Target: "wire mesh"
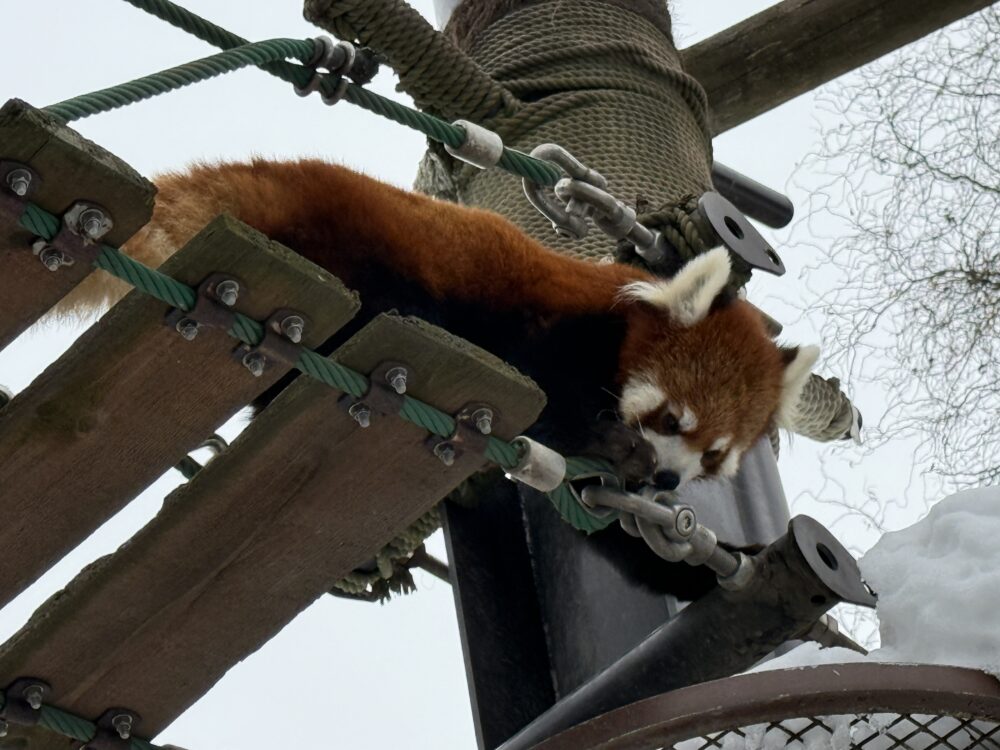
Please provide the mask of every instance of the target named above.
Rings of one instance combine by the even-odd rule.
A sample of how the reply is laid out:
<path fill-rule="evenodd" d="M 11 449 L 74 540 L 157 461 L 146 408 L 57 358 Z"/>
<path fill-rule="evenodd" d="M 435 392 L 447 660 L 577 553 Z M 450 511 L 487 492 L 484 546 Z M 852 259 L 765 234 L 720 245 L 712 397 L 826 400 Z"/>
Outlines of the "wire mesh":
<path fill-rule="evenodd" d="M 668 746 L 670 750 L 777 750 L 781 748 L 812 750 L 969 750 L 975 748 L 985 750 L 1000 750 L 1000 723 L 942 714 L 916 714 L 872 713 L 793 718 L 767 723 L 732 728 L 690 739 Z"/>

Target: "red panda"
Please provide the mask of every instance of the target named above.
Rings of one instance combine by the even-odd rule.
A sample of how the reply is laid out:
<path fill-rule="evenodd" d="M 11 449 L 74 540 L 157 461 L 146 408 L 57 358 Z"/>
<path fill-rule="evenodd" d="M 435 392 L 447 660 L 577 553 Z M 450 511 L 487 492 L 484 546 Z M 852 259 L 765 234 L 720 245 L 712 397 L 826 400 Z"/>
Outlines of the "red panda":
<path fill-rule="evenodd" d="M 781 348 L 772 341 L 758 312 L 746 302 L 723 294 L 731 270 L 727 250 L 719 248 L 690 261 L 673 279 L 660 279 L 630 265 L 589 263 L 552 252 L 494 213 L 443 202 L 395 188 L 345 168 L 317 160 L 202 165 L 160 177 L 153 220 L 125 245 L 127 253 L 156 267 L 219 213 L 227 212 L 324 267 L 360 293 L 364 315 L 389 310 L 419 315 L 500 356 L 537 380 L 550 399 L 537 434 L 544 438 L 544 424 L 557 425 L 563 451 L 593 449 L 595 429 L 603 436 L 595 450 L 625 465 L 632 478 L 670 490 L 700 477 L 733 475 L 743 452 L 774 424 L 781 425 L 795 403 L 817 355 L 815 347 Z M 123 292 L 121 283 L 105 277 L 100 286 L 83 287 L 67 302 L 78 310 L 96 310 Z M 601 410 L 618 413 L 609 430 L 595 428 Z"/>

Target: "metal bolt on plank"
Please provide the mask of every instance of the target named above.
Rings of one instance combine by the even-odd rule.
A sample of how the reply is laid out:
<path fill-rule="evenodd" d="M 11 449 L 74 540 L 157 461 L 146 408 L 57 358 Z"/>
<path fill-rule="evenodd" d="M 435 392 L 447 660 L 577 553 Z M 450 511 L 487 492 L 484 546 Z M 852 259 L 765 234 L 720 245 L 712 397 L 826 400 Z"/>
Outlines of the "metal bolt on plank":
<path fill-rule="evenodd" d="M 486 435 L 491 434 L 494 417 L 494 413 L 492 409 L 483 407 L 477 410 L 472 414 L 471 419 L 481 434 Z"/>
<path fill-rule="evenodd" d="M 7 184 L 13 193 L 19 197 L 25 197 L 27 194 L 31 185 L 32 175 L 27 169 L 17 168 L 8 173 L 7 178 Z"/>
<path fill-rule="evenodd" d="M 449 467 L 454 464 L 457 456 L 455 448 L 450 442 L 443 441 L 436 444 L 433 449 L 434 455 L 438 457 L 445 466 Z"/>
<path fill-rule="evenodd" d="M 368 428 L 371 423 L 371 410 L 369 406 L 362 402 L 357 402 L 350 407 L 348 411 L 350 415 L 358 424 L 362 428 Z"/>
<path fill-rule="evenodd" d="M 283 335 L 291 341 L 297 344 L 301 342 L 304 333 L 305 321 L 300 315 L 289 315 L 282 320 L 280 324 L 280 328 Z"/>
<path fill-rule="evenodd" d="M 244 365 L 254 377 L 262 377 L 266 366 L 266 358 L 258 352 L 253 351 L 246 354 L 241 360 Z"/>
<path fill-rule="evenodd" d="M 215 287 L 215 296 L 224 304 L 229 307 L 234 306 L 237 302 L 240 290 L 240 286 L 238 282 L 231 279 L 220 281 Z"/>
<path fill-rule="evenodd" d="M 397 394 L 403 395 L 406 391 L 408 375 L 407 369 L 403 367 L 393 367 L 387 371 L 385 376 L 386 380 Z"/>
<path fill-rule="evenodd" d="M 182 338 L 188 341 L 194 340 L 197 336 L 199 331 L 199 326 L 198 322 L 190 318 L 183 318 L 175 324 L 175 328 Z"/>

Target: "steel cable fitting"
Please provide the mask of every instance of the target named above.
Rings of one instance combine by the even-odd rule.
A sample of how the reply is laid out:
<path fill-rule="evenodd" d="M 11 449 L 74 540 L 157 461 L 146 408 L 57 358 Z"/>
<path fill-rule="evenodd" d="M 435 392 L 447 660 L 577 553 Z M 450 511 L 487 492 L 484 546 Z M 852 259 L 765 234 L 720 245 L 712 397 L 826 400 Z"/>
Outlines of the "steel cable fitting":
<path fill-rule="evenodd" d="M 733 590 L 742 589 L 755 573 L 753 559 L 740 552 L 730 552 L 719 545 L 715 533 L 698 522 L 694 510 L 688 505 L 677 503 L 671 493 L 662 492 L 647 496 L 623 491 L 612 487 L 592 485 L 584 488 L 580 493 L 581 502 L 592 511 L 617 513 L 622 528 L 632 536 L 641 537 L 655 554 L 670 562 L 685 562 L 693 566 L 704 565 L 717 574 L 721 586 Z"/>

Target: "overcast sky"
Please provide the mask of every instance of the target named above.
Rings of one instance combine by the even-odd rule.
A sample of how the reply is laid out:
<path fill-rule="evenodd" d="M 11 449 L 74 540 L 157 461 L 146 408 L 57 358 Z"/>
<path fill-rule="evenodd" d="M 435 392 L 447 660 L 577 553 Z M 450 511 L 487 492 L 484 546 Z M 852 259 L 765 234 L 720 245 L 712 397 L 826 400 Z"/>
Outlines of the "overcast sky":
<path fill-rule="evenodd" d="M 381 606 L 323 598 L 262 649 L 242 663 L 157 739 L 197 750 L 261 750 L 292 745 L 302 748 L 341 746 L 359 750 L 404 746 L 412 749 L 469 750 L 475 746 L 451 593 L 447 585 L 418 572 L 419 593 Z M 78 122 L 75 127 L 149 176 L 198 159 L 311 156 L 332 159 L 403 186 L 410 186 L 424 143 L 419 135 L 345 103 L 331 110 L 314 97 L 304 101 L 292 93 L 290 85 L 250 69 L 135 106 Z M 118 0 L 38 0 L 17 3 L 7 0 L 0 15 L 5 33 L 0 98 L 21 97 L 38 107 L 212 53 L 210 47 Z M 825 500 L 863 496 L 871 490 L 896 503 L 886 521 L 892 528 L 913 520 L 923 506 L 906 498 L 922 496 L 922 485 L 913 489 L 912 446 L 901 444 L 868 458 L 854 447 L 817 446 L 803 438 L 785 448 L 780 464 L 793 511 L 810 513 L 831 525 L 844 541 L 861 551 L 876 539 L 862 521 Z M 818 113 L 812 93 L 721 136 L 715 143 L 716 158 L 767 184 L 783 189 L 799 162 L 815 143 Z M 0 613 L 0 638 L 10 635 L 47 596 L 64 584 L 87 562 L 112 550 L 152 516 L 179 478 L 171 472 Z M 817 321 L 798 312 L 810 295 L 799 275 L 814 256 L 805 245 L 838 231 L 835 226 L 820 224 L 779 232 L 766 230 L 790 270 L 783 279 L 765 278 L 753 283 L 753 301 L 786 323 L 786 339 L 798 343 L 818 342 Z M 304 22 L 297 1 L 238 3 L 221 0 L 188 0 L 189 8 L 251 39 L 315 36 L 318 31 Z M 64 349 L 81 329 L 50 327 L 26 335 L 0 355 L 0 381 L 17 392 Z M 678 0 L 673 3 L 679 46 L 684 47 L 771 4 L 763 0 Z M 880 393 L 871 390 L 853 393 L 867 417 L 878 416 Z M 384 71 L 372 88 L 396 97 L 393 77 Z M 789 190 L 797 206 L 804 206 L 809 178 L 798 175 L 805 187 Z M 422 12 L 431 16 L 431 0 L 410 0 Z M 822 287 L 822 275 L 813 275 L 809 287 Z M 433 551 L 445 554 L 438 534 Z"/>

